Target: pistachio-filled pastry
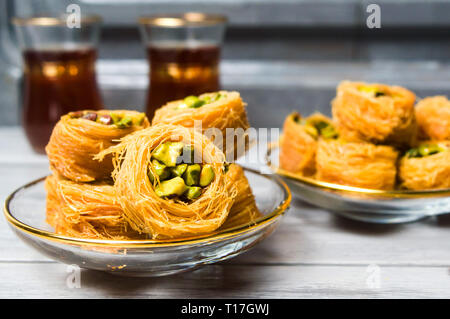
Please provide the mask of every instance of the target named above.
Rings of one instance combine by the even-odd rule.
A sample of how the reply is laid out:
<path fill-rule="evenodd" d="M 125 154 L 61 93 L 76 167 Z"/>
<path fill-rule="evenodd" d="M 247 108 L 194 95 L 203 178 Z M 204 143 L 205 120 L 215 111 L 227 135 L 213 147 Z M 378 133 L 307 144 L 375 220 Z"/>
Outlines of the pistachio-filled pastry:
<path fill-rule="evenodd" d="M 421 100 L 417 103 L 415 110 L 417 122 L 419 129 L 419 135 L 421 139 L 428 140 L 450 140 L 450 101 L 444 96 L 435 96 L 433 97 L 428 97 Z"/>
<path fill-rule="evenodd" d="M 433 141 L 422 142 L 417 148 L 411 149 L 407 151 L 400 161 L 399 172 L 399 176 L 402 187 L 413 190 L 432 189 L 443 189 L 450 188 L 450 141 L 443 141 L 439 142 Z"/>
<path fill-rule="evenodd" d="M 47 222 L 54 228 L 56 233 L 70 237 L 80 238 L 121 240 L 145 238 L 132 230 L 124 218 L 122 209 L 117 200 L 113 186 L 103 183 L 90 184 L 73 182 L 57 176 L 48 176 L 45 182 L 45 186 L 47 193 Z"/>
<path fill-rule="evenodd" d="M 180 125 L 186 127 L 194 127 L 196 121 L 201 121 L 202 129 L 202 133 L 211 132 L 213 128 L 220 130 L 223 140 L 214 140 L 217 146 L 226 154 L 228 159 L 240 157 L 248 147 L 249 137 L 245 134 L 240 134 L 245 132 L 250 126 L 247 118 L 246 105 L 242 100 L 240 94 L 234 91 L 220 91 L 212 93 L 206 93 L 199 96 L 189 96 L 182 100 L 173 101 L 168 103 L 156 111 L 152 123 L 153 125 L 163 123 L 167 124 Z M 227 129 L 240 129 L 234 145 L 226 146 Z"/>
<path fill-rule="evenodd" d="M 336 97 L 332 102 L 332 108 L 333 118 L 336 122 L 337 128 L 342 138 L 348 141 L 363 141 L 378 144 L 391 144 L 403 148 L 407 147 L 414 141 L 416 128 L 414 110 L 415 94 L 407 89 L 397 86 L 391 86 L 375 83 L 371 84 L 362 82 L 355 82 L 345 81 L 338 84 Z"/>
<path fill-rule="evenodd" d="M 283 130 L 283 134 L 280 140 L 280 167 L 288 171 L 306 176 L 312 176 L 315 172 L 315 159 L 317 147 L 317 143 L 320 138 L 327 139 L 334 139 L 338 137 L 338 134 L 334 128 L 331 119 L 317 112 L 304 120 L 299 113 L 295 112 L 287 117 L 284 123 Z"/>
<path fill-rule="evenodd" d="M 221 228 L 224 229 L 254 223 L 261 215 L 261 214 L 256 205 L 255 199 L 248 181 L 241 166 L 234 164 L 230 164 L 226 170 L 226 181 L 229 192 L 231 193 L 235 192 L 235 198 L 229 214 L 225 222 Z"/>
<path fill-rule="evenodd" d="M 220 227 L 227 217 L 234 199 L 234 192 L 229 192 L 226 184 L 225 171 L 225 155 L 215 146 L 213 142 L 198 131 L 192 128 L 165 124 L 158 124 L 124 137 L 119 144 L 103 151 L 97 157 L 101 159 L 109 155 L 114 155 L 115 169 L 112 175 L 114 180 L 114 187 L 125 218 L 134 230 L 140 233 L 148 234 L 153 238 L 177 238 L 204 234 L 212 232 Z"/>
<path fill-rule="evenodd" d="M 110 178 L 113 167 L 112 162 L 110 157 L 106 157 L 100 162 L 93 159 L 94 156 L 101 151 L 113 145 L 117 144 L 119 139 L 133 132 L 149 126 L 149 122 L 144 113 L 140 113 L 135 111 L 121 110 L 107 111 L 109 110 L 93 111 L 85 111 L 73 112 L 63 116 L 54 128 L 48 144 L 46 150 L 52 170 L 62 176 L 73 181 L 80 182 L 90 182 Z"/>
<path fill-rule="evenodd" d="M 344 185 L 373 189 L 390 190 L 394 188 L 396 180 L 396 164 L 398 153 L 391 146 L 377 146 L 369 143 L 347 142 L 340 140 L 320 140 L 318 143 L 316 162 L 317 171 L 316 178 L 322 181 Z"/>

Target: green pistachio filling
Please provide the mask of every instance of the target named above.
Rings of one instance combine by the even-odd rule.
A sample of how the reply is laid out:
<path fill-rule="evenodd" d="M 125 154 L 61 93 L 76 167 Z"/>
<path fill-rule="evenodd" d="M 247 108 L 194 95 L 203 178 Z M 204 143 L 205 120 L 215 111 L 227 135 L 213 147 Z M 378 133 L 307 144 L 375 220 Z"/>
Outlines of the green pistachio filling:
<path fill-rule="evenodd" d="M 326 139 L 334 139 L 338 138 L 339 134 L 335 129 L 333 125 L 326 121 L 318 119 L 310 118 L 304 119 L 297 113 L 292 114 L 292 119 L 298 124 L 303 126 L 305 130 L 309 135 L 315 139 L 322 137 Z"/>
<path fill-rule="evenodd" d="M 134 125 L 139 126 L 143 124 L 146 115 L 143 113 L 134 114 L 122 116 L 114 112 L 110 112 L 109 114 L 101 114 L 96 112 L 88 111 L 80 111 L 76 112 L 72 112 L 68 114 L 72 118 L 76 118 L 85 119 L 106 125 L 115 125 L 119 128 L 123 129 L 128 128 Z"/>
<path fill-rule="evenodd" d="M 408 150 L 405 155 L 409 158 L 420 158 L 425 157 L 436 154 L 442 152 L 446 150 L 447 149 L 437 144 L 423 144 L 419 146 L 419 147 Z"/>
<path fill-rule="evenodd" d="M 192 200 L 196 199 L 201 196 L 202 192 L 202 188 L 200 187 L 194 186 L 196 187 L 188 187 L 187 191 L 186 191 L 185 195 L 187 199 Z"/>
<path fill-rule="evenodd" d="M 199 184 L 201 187 L 205 187 L 209 185 L 213 180 L 215 176 L 215 174 L 213 169 L 210 164 L 205 164 L 207 165 L 204 165 L 201 171 L 199 180 Z"/>
<path fill-rule="evenodd" d="M 362 86 L 358 88 L 359 91 L 371 96 L 376 97 L 386 96 L 387 94 L 381 91 L 375 86 Z"/>
<path fill-rule="evenodd" d="M 322 137 L 325 139 L 335 139 L 339 136 L 333 125 L 325 121 L 320 120 L 316 120 L 308 119 L 305 122 L 304 127 L 307 133 L 317 140 L 318 137 Z"/>
<path fill-rule="evenodd" d="M 155 187 L 155 191 L 158 196 L 164 198 L 176 198 L 185 201 L 192 201 L 198 198 L 213 181 L 215 177 L 214 168 L 208 164 L 193 164 L 193 148 L 180 142 L 165 142 L 156 147 L 152 153 L 151 160 L 148 170 L 148 178 L 154 186 L 157 178 L 160 184 Z"/>
<path fill-rule="evenodd" d="M 217 93 L 213 95 L 208 95 L 204 96 L 201 98 L 197 96 L 190 96 L 186 97 L 183 101 L 178 107 L 178 109 L 195 108 L 199 108 L 203 106 L 217 101 L 221 99 L 226 97 L 225 95 L 220 93 Z"/>
<path fill-rule="evenodd" d="M 188 166 L 188 164 L 183 164 L 185 163 L 181 164 L 180 164 L 172 168 L 171 169 L 171 173 L 173 176 L 180 177 L 185 173 Z"/>
<path fill-rule="evenodd" d="M 169 180 L 162 181 L 155 189 L 156 194 L 160 197 L 179 196 L 183 195 L 188 189 L 184 181 L 181 177 L 176 177 Z"/>
<path fill-rule="evenodd" d="M 169 167 L 175 167 L 177 163 L 177 159 L 181 156 L 183 150 L 184 144 L 179 142 L 167 142 L 160 145 L 156 148 L 152 154 L 152 157 Z"/>

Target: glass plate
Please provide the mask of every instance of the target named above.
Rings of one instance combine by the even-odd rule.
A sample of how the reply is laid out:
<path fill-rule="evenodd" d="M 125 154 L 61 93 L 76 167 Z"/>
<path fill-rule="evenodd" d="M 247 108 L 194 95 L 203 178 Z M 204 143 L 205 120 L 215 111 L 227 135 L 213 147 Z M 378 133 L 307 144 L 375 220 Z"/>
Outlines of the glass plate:
<path fill-rule="evenodd" d="M 411 222 L 427 217 L 450 212 L 450 189 L 417 191 L 401 190 L 386 191 L 347 186 L 319 181 L 285 171 L 277 166 L 279 153 L 278 143 L 272 143 L 268 148 L 266 162 L 268 166 L 285 180 L 295 194 L 308 203 L 333 211 L 340 215 L 356 220 L 367 222 L 389 224 Z"/>
<path fill-rule="evenodd" d="M 110 272 L 114 274 L 129 276 L 160 276 L 169 275 L 193 269 L 202 265 L 213 263 L 231 258 L 248 250 L 271 234 L 278 225 L 283 215 L 288 209 L 291 199 L 291 194 L 289 189 L 281 179 L 274 175 L 267 176 L 246 168 L 245 173 L 253 190 L 257 205 L 263 216 L 251 225 L 244 225 L 215 232 L 204 236 L 174 240 L 145 240 L 121 241 L 82 239 L 67 237 L 54 233 L 52 229 L 45 221 L 45 215 L 46 195 L 44 187 L 44 177 L 20 188 L 10 195 L 6 201 L 4 211 L 6 218 L 14 232 L 26 243 L 42 253 L 55 260 L 68 264 L 75 264 L 83 268 Z"/>

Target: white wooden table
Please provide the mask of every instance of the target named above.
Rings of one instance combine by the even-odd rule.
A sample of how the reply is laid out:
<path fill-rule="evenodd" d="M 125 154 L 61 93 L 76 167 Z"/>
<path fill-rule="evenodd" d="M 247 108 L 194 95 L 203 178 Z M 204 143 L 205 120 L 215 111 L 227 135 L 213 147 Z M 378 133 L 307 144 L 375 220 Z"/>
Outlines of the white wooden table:
<path fill-rule="evenodd" d="M 229 261 L 204 267 L 196 271 L 174 277 L 156 278 L 124 278 L 93 271 L 81 271 L 81 288 L 70 289 L 66 284 L 67 272 L 66 266 L 48 259 L 22 243 L 10 230 L 4 218 L 0 218 L 0 298 L 81 298 L 126 297 L 161 298 L 229 297 L 254 298 L 262 297 L 279 298 L 381 298 L 450 297 L 450 216 L 397 226 L 370 225 L 351 221 L 338 217 L 331 213 L 308 205 L 294 198 L 291 208 L 278 230 L 268 239 L 249 252 Z M 16 188 L 48 173 L 46 157 L 33 154 L 26 141 L 20 128 L 0 128 L 0 197 L 2 201 Z"/>

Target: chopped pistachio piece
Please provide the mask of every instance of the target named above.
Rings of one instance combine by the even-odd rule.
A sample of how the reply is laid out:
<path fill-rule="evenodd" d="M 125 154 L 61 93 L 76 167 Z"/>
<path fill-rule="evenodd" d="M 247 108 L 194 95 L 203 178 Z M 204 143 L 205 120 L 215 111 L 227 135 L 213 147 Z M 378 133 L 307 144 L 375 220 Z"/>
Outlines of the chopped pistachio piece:
<path fill-rule="evenodd" d="M 201 171 L 199 184 L 201 185 L 199 186 L 205 187 L 209 185 L 214 179 L 215 175 L 214 171 L 211 165 L 207 164 L 205 164 L 202 169 Z"/>
<path fill-rule="evenodd" d="M 165 180 L 169 178 L 171 174 L 170 170 L 163 164 L 156 160 L 153 160 L 152 162 L 153 168 L 155 172 L 159 177 L 160 180 Z"/>
<path fill-rule="evenodd" d="M 336 138 L 338 137 L 338 133 L 334 128 L 332 125 L 329 125 L 320 130 L 321 137 L 322 136 L 326 139 L 331 139 Z"/>
<path fill-rule="evenodd" d="M 180 142 L 167 142 L 158 146 L 154 151 L 152 155 L 152 157 L 158 160 L 163 163 L 167 166 L 170 167 L 174 167 L 176 166 L 178 157 L 181 155 L 183 148 L 184 144 Z"/>
<path fill-rule="evenodd" d="M 424 157 L 439 153 L 444 151 L 446 150 L 442 147 L 436 144 L 423 144 L 419 146 L 419 147 L 408 150 L 405 155 L 409 158 L 417 158 Z"/>
<path fill-rule="evenodd" d="M 316 138 L 320 135 L 326 139 L 337 138 L 338 134 L 332 124 L 328 122 L 323 120 L 313 119 L 309 119 L 307 120 L 306 121 L 305 128 L 308 133 L 309 134 L 315 138 Z"/>
<path fill-rule="evenodd" d="M 126 116 L 123 118 L 117 123 L 115 124 L 120 128 L 127 128 L 132 126 L 133 122 L 131 117 L 127 116 Z"/>
<path fill-rule="evenodd" d="M 365 93 L 374 94 L 378 91 L 377 88 L 378 87 L 372 86 L 361 86 L 357 89 L 360 91 Z"/>
<path fill-rule="evenodd" d="M 185 193 L 186 198 L 192 200 L 196 199 L 201 196 L 202 192 L 201 187 L 188 187 L 187 191 Z"/>
<path fill-rule="evenodd" d="M 421 156 L 417 148 L 412 148 L 414 149 L 411 149 L 406 152 L 406 156 L 409 158 L 414 158 L 421 157 Z"/>
<path fill-rule="evenodd" d="M 209 104 L 217 101 L 225 97 L 225 96 L 219 93 L 216 93 L 218 94 L 206 96 L 201 99 L 204 101 L 204 104 Z"/>
<path fill-rule="evenodd" d="M 191 186 L 200 184 L 199 183 L 200 176 L 201 170 L 201 166 L 198 164 L 192 164 L 194 165 L 189 165 L 186 170 L 186 171 L 183 176 L 186 183 L 186 185 Z"/>
<path fill-rule="evenodd" d="M 317 130 L 314 126 L 307 124 L 303 126 L 305 127 L 304 128 L 307 133 L 314 138 L 317 138 L 319 134 Z"/>
<path fill-rule="evenodd" d="M 167 143 L 163 143 L 154 149 L 154 150 L 152 154 L 152 157 L 160 161 L 160 162 L 164 162 L 163 159 L 167 156 L 168 150 L 168 145 Z"/>
<path fill-rule="evenodd" d="M 198 98 L 199 97 L 193 96 L 189 96 L 185 98 L 183 102 L 189 108 L 198 108 L 204 105 L 205 103 L 205 101 Z"/>
<path fill-rule="evenodd" d="M 364 93 L 372 95 L 375 97 L 385 96 L 386 95 L 385 93 L 380 91 L 376 86 L 362 86 L 358 88 L 359 91 Z"/>
<path fill-rule="evenodd" d="M 307 120 L 307 124 L 314 126 L 316 129 L 320 131 L 325 128 L 329 126 L 329 123 L 326 122 L 321 120 Z"/>
<path fill-rule="evenodd" d="M 184 174 L 186 170 L 188 165 L 186 164 L 180 164 L 175 167 L 171 168 L 172 177 L 173 176 L 180 176 L 180 177 Z"/>
<path fill-rule="evenodd" d="M 435 144 L 424 144 L 420 146 L 419 146 L 418 150 L 421 156 L 427 156 L 431 155 L 444 151 L 444 149 L 439 146 Z"/>
<path fill-rule="evenodd" d="M 118 114 L 111 112 L 110 115 L 113 121 L 113 123 L 117 125 L 117 122 L 118 124 L 121 120 L 121 118 Z"/>
<path fill-rule="evenodd" d="M 203 105 L 211 103 L 215 101 L 215 96 L 204 96 L 204 97 L 200 99 L 203 103 Z"/>
<path fill-rule="evenodd" d="M 221 94 L 219 93 L 215 96 L 214 101 L 217 101 L 226 97 L 226 96 L 225 94 Z"/>
<path fill-rule="evenodd" d="M 156 194 L 160 197 L 179 196 L 183 195 L 186 192 L 187 188 L 185 184 L 183 179 L 180 177 L 177 177 L 161 182 L 155 189 Z"/>
<path fill-rule="evenodd" d="M 168 157 L 166 165 L 170 167 L 172 167 L 176 166 L 178 158 L 181 156 L 184 146 L 184 144 L 180 142 L 170 142 L 169 144 L 169 148 Z"/>
<path fill-rule="evenodd" d="M 186 145 L 183 147 L 182 154 L 177 160 L 178 165 L 180 163 L 193 164 L 194 162 L 194 148 L 190 145 Z"/>
<path fill-rule="evenodd" d="M 152 184 L 154 183 L 155 179 L 154 175 L 151 170 L 152 169 L 148 169 L 148 173 L 147 174 L 149 179 Z"/>

